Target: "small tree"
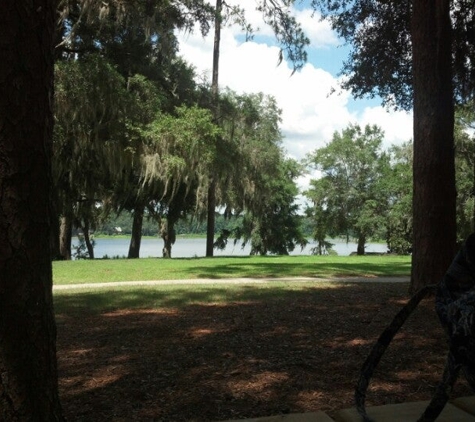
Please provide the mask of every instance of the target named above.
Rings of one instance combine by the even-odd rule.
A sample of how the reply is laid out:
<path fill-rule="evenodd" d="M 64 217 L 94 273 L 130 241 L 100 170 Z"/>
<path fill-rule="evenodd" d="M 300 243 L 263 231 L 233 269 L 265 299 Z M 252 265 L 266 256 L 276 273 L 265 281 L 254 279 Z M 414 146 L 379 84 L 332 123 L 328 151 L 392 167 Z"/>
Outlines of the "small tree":
<path fill-rule="evenodd" d="M 388 210 L 386 224 L 386 238 L 389 252 L 401 254 L 409 254 L 412 250 L 413 229 L 412 218 L 412 162 L 413 150 L 412 141 L 399 146 L 394 146 L 390 149 L 391 165 L 388 173 L 383 181 L 384 187 L 388 193 Z"/>
<path fill-rule="evenodd" d="M 310 189 L 304 192 L 304 195 L 310 200 L 313 205 L 312 207 L 307 207 L 305 212 L 311 223 L 313 230 L 313 238 L 318 245 L 312 249 L 312 254 L 321 255 L 332 253 L 332 244 L 326 240 L 327 235 L 333 235 L 330 223 L 331 214 L 327 206 L 327 192 L 330 190 L 328 184 L 331 182 L 327 179 L 324 178 L 316 180 L 310 180 Z"/>
<path fill-rule="evenodd" d="M 298 163 L 291 159 L 283 159 L 278 165 L 279 173 L 277 177 L 268 177 L 265 183 L 266 196 L 261 198 L 262 204 L 259 208 L 253 211 L 249 211 L 245 214 L 242 225 L 235 231 L 236 239 L 242 241 L 242 245 L 251 243 L 251 255 L 265 255 L 269 254 L 287 255 L 294 250 L 297 245 L 303 249 L 307 245 L 307 240 L 301 230 L 301 218 L 298 214 L 298 205 L 294 202 L 298 192 L 295 180 L 301 173 Z"/>
<path fill-rule="evenodd" d="M 386 194 L 382 188 L 382 177 L 389 165 L 388 155 L 380 150 L 384 134 L 379 127 L 367 125 L 363 130 L 357 125 L 350 125 L 340 133 L 335 132 L 332 141 L 309 156 L 310 165 L 322 172 L 322 179 L 312 181 L 312 186 L 307 192 L 307 196 L 320 208 L 312 214 L 319 219 L 318 224 L 325 223 L 328 234 L 343 234 L 355 237 L 358 244 L 356 252 L 360 255 L 364 254 L 365 245 L 369 237 L 382 234 L 381 230 L 384 226 L 387 200 Z M 323 238 L 323 229 L 319 228 L 320 242 Z"/>

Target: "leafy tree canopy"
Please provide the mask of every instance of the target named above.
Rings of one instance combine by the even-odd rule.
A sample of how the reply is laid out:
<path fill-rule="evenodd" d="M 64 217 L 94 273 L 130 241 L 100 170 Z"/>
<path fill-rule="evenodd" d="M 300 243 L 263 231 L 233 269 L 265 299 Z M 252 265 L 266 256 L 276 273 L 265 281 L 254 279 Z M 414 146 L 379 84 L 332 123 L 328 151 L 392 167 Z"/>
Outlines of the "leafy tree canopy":
<path fill-rule="evenodd" d="M 351 90 L 356 98 L 380 96 L 386 105 L 410 109 L 412 105 L 412 52 L 411 29 L 412 1 L 408 0 L 396 1 L 348 0 L 312 0 L 312 6 L 322 12 L 322 17 L 330 19 L 333 28 L 352 48 L 349 56 L 343 67 L 341 73 L 346 76 L 342 84 L 343 88 Z M 472 97 L 475 87 L 475 0 L 458 0 L 451 2 L 451 14 L 453 33 L 452 56 L 454 75 L 454 83 L 457 97 L 461 100 Z"/>
<path fill-rule="evenodd" d="M 311 181 L 311 188 L 305 193 L 315 205 L 318 230 L 318 240 L 324 239 L 322 230 L 331 235 L 344 233 L 348 236 L 353 235 L 358 241 L 358 253 L 363 255 L 366 238 L 379 234 L 377 229 L 383 227 L 387 201 L 381 182 L 389 164 L 388 155 L 380 150 L 384 134 L 380 127 L 367 125 L 363 130 L 359 125 L 350 125 L 345 129 L 334 133 L 332 141 L 322 148 L 318 149 L 308 157 L 310 165 L 321 172 L 322 178 Z M 320 227 L 324 223 L 326 227 Z"/>

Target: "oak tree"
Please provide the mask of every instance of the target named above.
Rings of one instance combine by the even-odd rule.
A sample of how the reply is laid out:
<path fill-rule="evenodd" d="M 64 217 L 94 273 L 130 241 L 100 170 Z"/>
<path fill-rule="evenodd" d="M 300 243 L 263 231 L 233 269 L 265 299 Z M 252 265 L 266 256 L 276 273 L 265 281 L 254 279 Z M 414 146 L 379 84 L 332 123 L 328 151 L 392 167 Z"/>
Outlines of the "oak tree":
<path fill-rule="evenodd" d="M 385 135 L 379 127 L 367 125 L 363 130 L 359 125 L 350 124 L 347 128 L 339 132 L 335 132 L 331 141 L 324 147 L 318 149 L 308 157 L 310 165 L 321 172 L 322 177 L 311 181 L 311 188 L 305 193 L 317 208 L 315 212 L 319 224 L 326 223 L 326 234 L 333 235 L 339 235 L 344 234 L 357 240 L 357 255 L 364 255 L 365 245 L 369 237 L 381 234 L 381 229 L 384 225 L 387 200 L 387 193 L 383 188 L 382 181 L 389 165 L 388 155 L 382 151 L 382 142 Z M 318 241 L 325 240 L 321 232 Z"/>

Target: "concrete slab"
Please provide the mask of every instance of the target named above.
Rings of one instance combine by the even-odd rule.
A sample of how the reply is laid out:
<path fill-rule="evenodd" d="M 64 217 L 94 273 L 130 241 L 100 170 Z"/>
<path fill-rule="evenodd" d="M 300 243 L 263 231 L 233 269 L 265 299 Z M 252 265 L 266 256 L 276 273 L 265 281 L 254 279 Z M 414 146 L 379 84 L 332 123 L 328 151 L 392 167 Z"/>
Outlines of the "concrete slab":
<path fill-rule="evenodd" d="M 422 414 L 430 401 L 424 401 L 422 402 L 416 402 L 379 406 L 366 408 L 368 415 L 376 422 L 416 422 Z M 437 419 L 437 422 L 475 422 L 475 416 L 452 404 L 448 403 L 441 414 Z M 336 422 L 361 422 L 361 418 L 355 408 L 341 410 L 337 413 L 334 418 Z"/>
<path fill-rule="evenodd" d="M 229 422 L 286 422 L 335 422 L 328 415 L 323 412 L 319 411 L 318 412 L 291 414 L 265 417 L 250 419 L 226 421 Z"/>
<path fill-rule="evenodd" d="M 470 396 L 468 397 L 463 397 L 452 400 L 451 403 L 455 406 L 475 416 L 475 396 Z"/>

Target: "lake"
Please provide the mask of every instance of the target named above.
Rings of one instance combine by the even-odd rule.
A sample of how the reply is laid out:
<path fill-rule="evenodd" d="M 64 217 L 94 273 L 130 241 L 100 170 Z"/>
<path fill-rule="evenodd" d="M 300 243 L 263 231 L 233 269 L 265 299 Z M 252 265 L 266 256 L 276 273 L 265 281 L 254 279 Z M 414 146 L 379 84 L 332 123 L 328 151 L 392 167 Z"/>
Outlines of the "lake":
<path fill-rule="evenodd" d="M 204 257 L 206 254 L 206 238 L 178 238 L 172 249 L 172 258 Z M 109 258 L 116 257 L 126 257 L 128 253 L 130 239 L 99 238 L 95 240 L 95 258 L 101 258 L 107 255 Z M 162 257 L 163 240 L 158 238 L 154 239 L 147 238 L 141 240 L 140 257 Z M 226 249 L 221 251 L 216 249 L 214 251 L 214 256 L 245 256 L 250 254 L 250 245 L 247 245 L 243 250 L 239 244 L 234 245 L 232 241 L 227 244 Z M 334 245 L 333 249 L 341 256 L 348 256 L 352 252 L 356 252 L 356 243 L 351 242 L 347 243 L 343 241 L 333 241 Z M 366 244 L 366 252 L 374 252 L 379 253 L 388 251 L 385 244 L 371 243 Z M 298 246 L 290 255 L 310 255 L 311 248 L 315 247 L 315 242 L 309 242 L 307 246 L 302 250 Z M 73 246 L 78 243 L 78 238 L 73 238 Z"/>

